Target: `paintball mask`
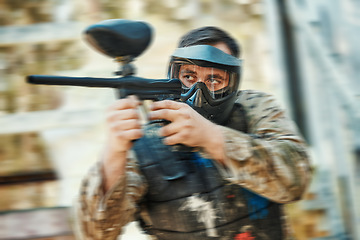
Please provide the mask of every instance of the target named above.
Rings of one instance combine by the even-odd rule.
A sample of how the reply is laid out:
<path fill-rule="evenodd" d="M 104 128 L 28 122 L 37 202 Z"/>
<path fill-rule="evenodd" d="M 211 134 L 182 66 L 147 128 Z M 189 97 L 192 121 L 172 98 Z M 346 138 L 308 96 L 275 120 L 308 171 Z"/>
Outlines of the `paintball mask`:
<path fill-rule="evenodd" d="M 168 72 L 168 77 L 180 79 L 182 86 L 181 100 L 189 105 L 204 117 L 218 124 L 224 124 L 228 118 L 233 108 L 240 80 L 241 66 L 241 60 L 231 55 L 227 54 L 219 49 L 209 45 L 198 45 L 194 46 L 186 47 L 176 49 L 172 55 Z"/>

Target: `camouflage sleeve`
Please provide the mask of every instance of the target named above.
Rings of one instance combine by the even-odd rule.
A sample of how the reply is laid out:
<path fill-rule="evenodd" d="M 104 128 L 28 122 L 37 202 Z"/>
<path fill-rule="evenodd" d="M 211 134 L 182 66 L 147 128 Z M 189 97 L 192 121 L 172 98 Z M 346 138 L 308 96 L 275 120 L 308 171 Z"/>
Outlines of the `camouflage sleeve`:
<path fill-rule="evenodd" d="M 307 152 L 307 146 L 297 131 L 296 127 L 292 121 L 286 117 L 284 111 L 279 106 L 271 95 L 254 91 L 243 91 L 238 99 L 245 109 L 248 126 L 248 133 L 233 130 L 225 127 L 221 127 L 225 138 L 226 164 L 225 171 L 222 171 L 227 179 L 272 200 L 276 202 L 283 203 L 299 200 L 310 182 L 311 174 L 311 168 Z"/>
<path fill-rule="evenodd" d="M 102 190 L 102 177 L 101 164 L 99 163 L 94 166 L 85 177 L 82 182 L 80 190 L 80 194 L 74 206 L 75 220 L 74 228 L 78 239 L 105 240 L 111 240 L 116 239 L 121 233 L 123 226 L 134 220 L 134 215 L 137 210 L 137 203 L 146 190 L 146 185 L 143 180 L 133 159 L 127 163 L 126 175 L 120 177 L 114 187 L 104 194 Z"/>

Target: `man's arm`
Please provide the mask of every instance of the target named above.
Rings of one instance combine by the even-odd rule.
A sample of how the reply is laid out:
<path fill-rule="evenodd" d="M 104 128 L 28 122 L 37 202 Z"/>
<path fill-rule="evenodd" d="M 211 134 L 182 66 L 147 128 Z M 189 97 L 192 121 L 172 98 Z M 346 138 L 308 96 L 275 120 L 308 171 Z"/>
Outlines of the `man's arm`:
<path fill-rule="evenodd" d="M 146 186 L 139 172 L 135 161 L 131 154 L 132 141 L 141 137 L 142 133 L 137 107 L 140 103 L 135 97 L 131 96 L 127 98 L 118 100 L 109 108 L 106 120 L 107 132 L 107 141 L 102 159 L 89 173 L 83 180 L 79 197 L 78 202 L 75 206 L 76 214 L 76 223 L 79 234 L 84 239 L 116 239 L 124 225 L 133 220 L 133 216 L 136 210 L 136 204 L 145 192 Z"/>
<path fill-rule="evenodd" d="M 215 124 L 203 117 L 186 104 L 167 100 L 153 103 L 150 119 L 168 119 L 171 123 L 160 129 L 160 135 L 165 136 L 164 143 L 170 145 L 179 143 L 194 147 L 199 147 L 204 157 L 216 160 L 225 178 L 272 200 L 278 202 L 290 202 L 299 199 L 309 184 L 311 173 L 310 166 L 305 143 L 299 135 L 295 126 L 291 120 L 287 118 L 272 96 L 264 93 L 253 91 L 242 91 L 238 100 L 245 109 L 249 132 L 245 133 Z"/>
<path fill-rule="evenodd" d="M 225 127 L 221 127 L 224 139 L 224 144 L 226 172 L 225 176 L 231 181 L 251 190 L 276 202 L 284 203 L 299 200 L 309 184 L 311 177 L 311 169 L 306 144 L 300 136 L 294 123 L 286 117 L 284 112 L 279 106 L 271 95 L 254 91 L 243 91 L 238 100 L 242 104 L 245 109 L 249 128 L 248 133 L 239 132 Z"/>

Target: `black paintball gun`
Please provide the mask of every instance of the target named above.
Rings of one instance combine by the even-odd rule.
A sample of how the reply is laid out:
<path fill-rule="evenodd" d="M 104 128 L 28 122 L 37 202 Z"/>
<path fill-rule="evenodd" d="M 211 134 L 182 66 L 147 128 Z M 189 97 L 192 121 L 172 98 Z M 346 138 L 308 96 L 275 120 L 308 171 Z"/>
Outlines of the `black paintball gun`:
<path fill-rule="evenodd" d="M 175 100 L 179 100 L 181 96 L 181 82 L 177 79 L 149 79 L 134 76 L 135 69 L 132 63 L 137 56 L 138 56 L 147 48 L 151 41 L 152 30 L 150 26 L 144 22 L 121 19 L 106 20 L 90 26 L 84 32 L 86 41 L 93 47 L 100 52 L 115 59 L 120 65 L 119 71 L 115 72 L 118 77 L 110 78 L 74 77 L 63 76 L 31 75 L 27 77 L 27 82 L 33 84 L 58 85 L 65 85 L 89 87 L 96 87 L 115 88 L 120 98 L 123 98 L 130 95 L 135 95 L 141 100 L 152 100 L 156 101 L 168 99 Z M 153 162 L 158 162 L 166 179 L 176 179 L 180 177 L 185 176 L 187 167 L 182 162 L 183 159 L 190 159 L 186 156 L 195 149 L 191 147 L 180 144 L 172 146 L 167 146 L 162 143 L 162 138 L 153 134 L 152 133 L 168 122 L 165 120 L 156 120 L 146 124 L 144 131 L 146 132 L 142 138 L 135 141 L 133 148 L 139 159 L 142 159 L 140 165 L 147 165 Z M 146 114 L 146 106 L 139 109 Z"/>
<path fill-rule="evenodd" d="M 84 30 L 84 35 L 87 42 L 98 51 L 106 55 L 111 57 L 120 64 L 120 69 L 114 73 L 119 77 L 109 78 L 78 77 L 43 75 L 33 75 L 27 76 L 27 82 L 31 84 L 60 85 L 80 86 L 87 87 L 115 88 L 118 92 L 119 97 L 123 98 L 130 95 L 135 95 L 141 100 L 160 100 L 169 99 L 176 100 L 180 98 L 181 92 L 181 82 L 177 79 L 149 79 L 134 76 L 135 72 L 135 68 L 132 62 L 147 48 L 151 41 L 152 37 L 152 28 L 145 22 L 120 19 L 111 19 L 99 22 L 90 26 Z"/>

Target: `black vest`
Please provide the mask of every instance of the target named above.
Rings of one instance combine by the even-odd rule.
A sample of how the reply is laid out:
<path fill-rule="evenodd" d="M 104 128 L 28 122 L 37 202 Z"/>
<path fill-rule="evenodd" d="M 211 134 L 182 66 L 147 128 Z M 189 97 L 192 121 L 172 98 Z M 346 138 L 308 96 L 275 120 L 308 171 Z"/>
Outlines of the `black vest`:
<path fill-rule="evenodd" d="M 201 240 L 212 239 L 259 240 L 274 240 L 283 238 L 281 205 L 270 201 L 238 185 L 229 182 L 223 179 L 213 161 L 208 159 L 201 158 L 197 152 L 192 152 L 185 148 L 162 145 L 161 139 L 156 133 L 163 123 L 154 122 L 146 127 L 144 136 L 135 142 L 134 147 L 140 169 L 148 184 L 148 191 L 140 205 L 145 208 L 151 221 L 140 219 L 145 231 L 161 240 Z M 240 131 L 247 132 L 247 125 L 245 121 L 245 113 L 241 105 L 235 105 L 235 109 L 226 126 Z"/>

